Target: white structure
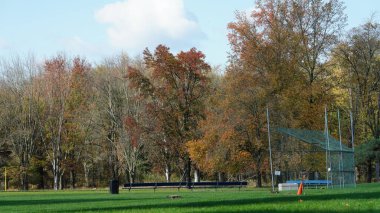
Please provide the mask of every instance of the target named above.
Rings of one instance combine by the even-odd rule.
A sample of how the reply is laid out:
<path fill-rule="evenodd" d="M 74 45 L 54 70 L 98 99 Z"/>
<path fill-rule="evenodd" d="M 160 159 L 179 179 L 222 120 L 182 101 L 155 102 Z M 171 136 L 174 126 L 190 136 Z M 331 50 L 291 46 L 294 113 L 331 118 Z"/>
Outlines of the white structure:
<path fill-rule="evenodd" d="M 278 187 L 279 191 L 285 191 L 298 190 L 298 184 L 296 183 L 282 183 L 278 184 Z"/>

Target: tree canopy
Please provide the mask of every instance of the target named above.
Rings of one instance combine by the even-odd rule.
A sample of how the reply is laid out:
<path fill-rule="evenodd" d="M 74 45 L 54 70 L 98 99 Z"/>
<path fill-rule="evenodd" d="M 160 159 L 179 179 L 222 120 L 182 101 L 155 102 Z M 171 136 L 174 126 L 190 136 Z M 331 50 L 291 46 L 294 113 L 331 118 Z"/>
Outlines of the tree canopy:
<path fill-rule="evenodd" d="M 124 53 L 93 64 L 82 57 L 70 57 L 64 54 L 58 54 L 39 61 L 32 56 L 0 58 L 0 168 L 6 167 L 10 174 L 10 186 L 24 190 L 31 188 L 51 188 L 55 189 L 105 186 L 111 178 L 127 182 L 158 181 L 199 181 L 199 177 L 209 180 L 251 180 L 258 188 L 268 183 L 270 174 L 266 109 L 270 111 L 270 124 L 277 127 L 323 131 L 325 126 L 324 109 L 328 108 L 329 132 L 338 139 L 341 134 L 341 140 L 347 149 L 354 148 L 359 181 L 373 181 L 373 170 L 379 180 L 380 101 L 380 24 L 373 19 L 345 32 L 347 18 L 343 1 L 335 0 L 257 0 L 251 12 L 236 12 L 236 17 L 227 25 L 229 32 L 227 36 L 231 48 L 227 67 L 211 67 L 204 52 L 193 48 L 175 53 L 167 46 L 159 45 L 153 50 L 145 49 L 140 56 L 133 58 Z M 281 178 L 289 179 L 305 173 L 322 176 L 327 169 L 324 164 L 325 152 L 313 152 L 311 145 L 298 143 L 289 137 L 273 134 L 274 164 L 276 169 L 283 171 Z M 341 113 L 338 125 L 337 110 Z"/>

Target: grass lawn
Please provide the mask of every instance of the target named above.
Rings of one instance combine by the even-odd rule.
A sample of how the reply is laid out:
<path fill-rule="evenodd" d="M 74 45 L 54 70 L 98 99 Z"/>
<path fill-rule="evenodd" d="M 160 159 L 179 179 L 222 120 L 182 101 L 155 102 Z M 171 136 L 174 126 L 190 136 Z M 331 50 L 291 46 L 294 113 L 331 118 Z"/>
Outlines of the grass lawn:
<path fill-rule="evenodd" d="M 87 191 L 60 191 L 8 192 L 0 192 L 0 212 L 227 212 L 277 212 L 281 213 L 292 212 L 380 212 L 380 184 L 362 184 L 353 189 L 305 189 L 302 196 L 296 196 L 296 191 L 274 194 L 270 193 L 268 189 L 259 189 L 249 188 L 238 191 L 238 189 L 197 189 L 193 191 L 185 189 L 177 190 L 160 189 L 155 192 L 151 189 L 130 191 L 121 189 L 119 195 L 110 195 L 107 190 Z M 168 195 L 179 195 L 183 198 L 173 199 L 167 198 Z"/>

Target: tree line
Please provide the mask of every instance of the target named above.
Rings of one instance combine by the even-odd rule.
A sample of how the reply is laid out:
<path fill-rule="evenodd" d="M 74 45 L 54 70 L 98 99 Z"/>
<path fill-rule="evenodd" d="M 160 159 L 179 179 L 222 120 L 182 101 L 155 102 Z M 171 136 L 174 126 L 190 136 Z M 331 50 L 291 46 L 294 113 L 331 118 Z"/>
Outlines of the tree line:
<path fill-rule="evenodd" d="M 91 64 L 83 57 L 70 58 L 64 54 L 59 54 L 40 62 L 32 56 L 2 58 L 0 64 L 0 168 L 7 168 L 10 186 L 24 190 L 31 188 L 52 188 L 56 190 L 65 188 L 105 186 L 110 179 L 118 179 L 124 182 L 149 181 L 199 181 L 201 177 L 210 180 L 253 180 L 259 188 L 268 181 L 269 167 L 266 119 L 265 109 L 270 108 L 272 125 L 292 128 L 324 130 L 324 107 L 329 109 L 331 133 L 338 138 L 338 130 L 335 113 L 339 109 L 342 113 L 342 142 L 351 148 L 351 140 L 355 141 L 355 159 L 359 181 L 372 182 L 374 170 L 379 181 L 380 136 L 380 24 L 373 19 L 348 31 L 344 31 L 346 20 L 343 3 L 338 0 L 258 0 L 252 13 L 237 12 L 235 20 L 228 24 L 230 51 L 228 65 L 221 73 L 221 67 L 211 67 L 202 52 L 194 48 L 174 54 L 165 45 L 160 45 L 153 51 L 146 49 L 140 57 L 132 58 L 125 54 L 104 59 L 100 64 Z M 307 149 L 306 145 L 281 141 L 288 140 L 274 134 L 274 163 L 281 171 L 325 171 L 324 153 L 304 153 L 296 150 Z M 352 112 L 353 128 L 348 123 Z"/>

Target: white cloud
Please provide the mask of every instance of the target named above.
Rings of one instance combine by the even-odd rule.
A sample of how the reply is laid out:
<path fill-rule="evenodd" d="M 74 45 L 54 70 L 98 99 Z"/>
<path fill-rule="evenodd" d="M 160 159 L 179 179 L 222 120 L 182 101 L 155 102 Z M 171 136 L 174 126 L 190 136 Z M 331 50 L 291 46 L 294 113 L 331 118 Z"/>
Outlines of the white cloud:
<path fill-rule="evenodd" d="M 191 45 L 203 36 L 198 24 L 195 20 L 188 18 L 184 6 L 183 0 L 125 0 L 106 5 L 94 14 L 98 22 L 108 24 L 107 34 L 110 40 L 112 46 L 120 48 L 125 48 L 129 50 L 140 50 L 146 47 L 164 43 L 169 45 L 182 44 L 186 43 Z"/>

